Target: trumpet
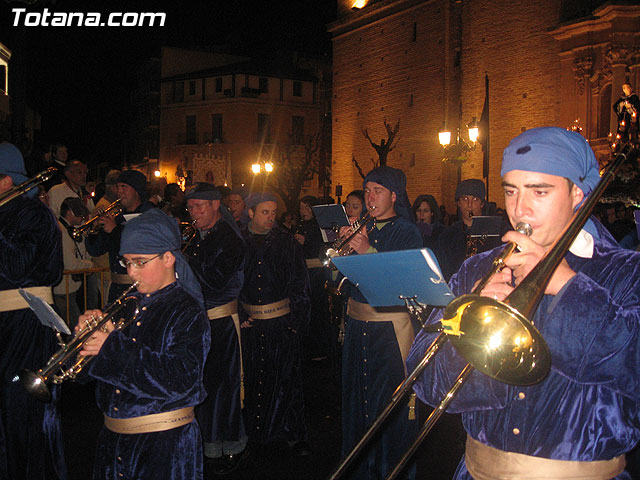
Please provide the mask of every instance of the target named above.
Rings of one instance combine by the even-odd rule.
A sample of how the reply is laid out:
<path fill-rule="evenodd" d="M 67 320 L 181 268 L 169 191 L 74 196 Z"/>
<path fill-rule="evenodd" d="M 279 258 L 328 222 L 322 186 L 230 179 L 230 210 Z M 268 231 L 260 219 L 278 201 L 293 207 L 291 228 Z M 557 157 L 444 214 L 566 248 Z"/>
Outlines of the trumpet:
<path fill-rule="evenodd" d="M 72 228 L 71 235 L 76 242 L 80 242 L 85 235 L 94 234 L 98 233 L 99 229 L 99 225 L 97 222 L 101 217 L 109 213 L 113 212 L 114 215 L 118 215 L 122 211 L 122 207 L 120 203 L 121 199 L 117 199 L 101 211 L 97 213 L 87 221 Z"/>
<path fill-rule="evenodd" d="M 198 231 L 195 225 L 197 221 L 193 220 L 191 223 L 187 222 L 180 222 L 179 226 L 181 234 L 181 240 L 182 246 L 181 250 L 183 254 L 195 238 Z"/>
<path fill-rule="evenodd" d="M 331 264 L 331 259 L 337 256 L 345 256 L 350 255 L 353 251 L 349 244 L 352 239 L 364 228 L 371 222 L 373 222 L 372 227 L 375 227 L 376 221 L 375 217 L 372 214 L 376 207 L 375 206 L 371 206 L 366 214 L 361 219 L 356 221 L 351 225 L 351 229 L 349 234 L 339 238 L 334 242 L 332 246 L 324 250 L 320 254 L 320 260 L 324 267 L 329 267 Z"/>
<path fill-rule="evenodd" d="M 54 167 L 50 167 L 39 173 L 33 177 L 12 188 L 0 195 L 0 207 L 17 197 L 27 192 L 52 178 L 58 170 Z"/>
<path fill-rule="evenodd" d="M 47 383 L 59 384 L 68 379 L 73 380 L 94 357 L 78 356 L 84 345 L 99 328 L 104 331 L 107 322 L 111 321 L 119 315 L 120 311 L 130 304 L 134 305 L 133 314 L 128 318 L 122 317 L 115 321 L 115 330 L 121 330 L 125 328 L 136 319 L 139 313 L 139 301 L 135 296 L 129 295 L 137 286 L 139 282 L 134 282 L 124 293 L 105 308 L 102 314 L 97 318 L 92 317 L 76 334 L 67 344 L 63 342 L 59 332 L 56 333 L 61 348 L 52 356 L 45 367 L 35 372 L 25 369 L 20 372 L 18 377 L 26 391 L 40 401 L 48 402 L 52 399 Z"/>

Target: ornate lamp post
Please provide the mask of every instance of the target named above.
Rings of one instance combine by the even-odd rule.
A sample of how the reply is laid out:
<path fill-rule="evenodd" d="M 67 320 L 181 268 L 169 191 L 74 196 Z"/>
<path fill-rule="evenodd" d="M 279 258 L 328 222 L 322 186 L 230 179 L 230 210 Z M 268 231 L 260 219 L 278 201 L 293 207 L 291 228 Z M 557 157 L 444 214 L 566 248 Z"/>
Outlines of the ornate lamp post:
<path fill-rule="evenodd" d="M 469 142 L 465 141 L 461 136 L 460 131 L 460 127 L 456 128 L 455 143 L 451 144 L 451 132 L 447 130 L 444 126 L 439 133 L 439 141 L 443 148 L 443 162 L 455 164 L 459 167 L 466 162 L 468 152 L 475 150 L 479 132 L 478 123 L 475 116 L 467 126 Z"/>

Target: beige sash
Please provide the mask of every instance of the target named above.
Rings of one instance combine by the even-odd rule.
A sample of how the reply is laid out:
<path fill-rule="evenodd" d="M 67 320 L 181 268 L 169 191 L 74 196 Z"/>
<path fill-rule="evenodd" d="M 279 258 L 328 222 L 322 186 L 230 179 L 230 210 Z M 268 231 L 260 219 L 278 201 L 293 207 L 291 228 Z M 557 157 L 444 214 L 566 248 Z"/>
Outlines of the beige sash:
<path fill-rule="evenodd" d="M 314 268 L 322 268 L 323 266 L 322 262 L 317 258 L 310 258 L 312 259 L 307 259 L 305 260 L 307 268 L 309 269 Z"/>
<path fill-rule="evenodd" d="M 626 463 L 624 454 L 611 460 L 591 461 L 576 461 L 556 460 L 503 451 L 489 446 L 467 436 L 465 457 L 466 467 L 475 480 L 564 480 L 569 479 L 592 480 L 608 480 L 615 477 L 624 471 Z"/>
<path fill-rule="evenodd" d="M 283 300 L 269 304 L 263 305 L 251 305 L 243 303 L 241 304 L 246 313 L 253 319 L 262 320 L 277 318 L 285 315 L 290 312 L 290 299 L 288 298 L 283 299 Z"/>
<path fill-rule="evenodd" d="M 395 306 L 393 311 L 381 311 L 381 309 L 376 310 L 368 304 L 358 302 L 350 298 L 348 304 L 347 314 L 351 317 L 360 321 L 373 321 L 378 322 L 387 321 L 392 322 L 398 345 L 400 349 L 403 360 L 405 362 L 414 338 L 414 333 L 409 314 L 405 311 L 396 311 Z"/>
<path fill-rule="evenodd" d="M 194 418 L 194 407 L 186 407 L 177 410 L 155 414 L 152 414 L 138 417 L 119 419 L 109 417 L 104 414 L 105 427 L 113 432 L 123 434 L 135 434 L 156 432 L 169 430 L 190 423 Z"/>
<path fill-rule="evenodd" d="M 213 320 L 226 317 L 231 316 L 238 313 L 238 303 L 236 298 L 230 302 L 226 304 L 207 310 L 207 315 L 210 320 Z"/>
<path fill-rule="evenodd" d="M 0 291 L 0 312 L 4 312 L 24 309 L 29 308 L 29 304 L 26 301 L 20 294 L 18 289 L 8 290 Z M 54 304 L 51 287 L 38 286 L 34 287 L 22 288 L 26 291 L 42 299 L 49 304 Z"/>
<path fill-rule="evenodd" d="M 238 302 L 236 298 L 229 303 L 207 310 L 207 315 L 210 320 L 214 320 L 226 317 L 231 316 L 233 320 L 237 335 L 240 352 L 240 364 L 241 386 L 241 390 L 240 394 L 241 398 L 241 405 L 243 408 L 244 395 L 243 372 L 242 345 L 240 341 L 241 335 L 240 328 L 240 324 L 238 312 Z"/>
<path fill-rule="evenodd" d="M 121 274 L 113 272 L 111 272 L 111 280 L 113 283 L 120 284 L 133 284 L 133 279 L 127 274 Z"/>

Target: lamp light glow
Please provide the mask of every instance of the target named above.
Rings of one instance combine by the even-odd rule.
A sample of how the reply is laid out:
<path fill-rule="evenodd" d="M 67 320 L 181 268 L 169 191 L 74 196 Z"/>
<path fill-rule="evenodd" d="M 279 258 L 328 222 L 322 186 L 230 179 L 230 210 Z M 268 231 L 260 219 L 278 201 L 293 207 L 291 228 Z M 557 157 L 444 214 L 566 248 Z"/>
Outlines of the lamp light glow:
<path fill-rule="evenodd" d="M 253 164 L 251 167 L 252 172 L 255 174 L 259 174 L 261 170 L 261 165 L 259 164 Z"/>
<path fill-rule="evenodd" d="M 450 144 L 451 142 L 451 132 L 449 131 L 440 131 L 439 134 L 439 143 L 444 147 Z"/>

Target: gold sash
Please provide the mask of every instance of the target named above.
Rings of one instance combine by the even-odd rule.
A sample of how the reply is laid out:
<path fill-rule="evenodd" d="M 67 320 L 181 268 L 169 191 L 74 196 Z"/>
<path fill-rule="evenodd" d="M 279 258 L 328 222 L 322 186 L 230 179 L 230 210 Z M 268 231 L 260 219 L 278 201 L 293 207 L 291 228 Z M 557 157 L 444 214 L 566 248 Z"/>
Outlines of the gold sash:
<path fill-rule="evenodd" d="M 238 303 L 236 298 L 230 302 L 226 304 L 216 307 L 210 309 L 206 312 L 209 319 L 213 320 L 226 317 L 231 316 L 238 313 Z"/>
<path fill-rule="evenodd" d="M 305 260 L 307 268 L 309 269 L 314 268 L 322 268 L 323 266 L 322 262 L 317 258 L 310 258 L 312 259 L 307 259 Z"/>
<path fill-rule="evenodd" d="M 26 301 L 20 294 L 18 289 L 13 289 L 11 290 L 6 290 L 0 291 L 0 312 L 4 312 L 24 309 L 29 308 L 29 304 Z M 22 288 L 26 291 L 41 298 L 49 304 L 54 304 L 53 300 L 52 291 L 50 286 L 39 286 L 35 287 Z"/>
<path fill-rule="evenodd" d="M 621 455 L 610 460 L 590 461 L 576 461 L 556 460 L 503 451 L 486 445 L 467 435 L 465 458 L 467 469 L 475 480 L 564 480 L 568 479 L 593 480 L 608 480 L 615 477 L 624 471 L 626 463 L 625 456 Z"/>
<path fill-rule="evenodd" d="M 121 434 L 135 434 L 156 432 L 169 430 L 175 428 L 188 424 L 194 419 L 194 407 L 191 406 L 172 411 L 130 418 L 118 419 L 109 417 L 104 414 L 105 427 L 113 432 Z"/>
<path fill-rule="evenodd" d="M 111 280 L 113 283 L 120 284 L 133 284 L 133 279 L 127 274 L 121 274 L 113 272 L 111 272 Z"/>
<path fill-rule="evenodd" d="M 347 315 L 359 321 L 371 321 L 380 322 L 385 321 L 392 322 L 397 341 L 402 355 L 403 362 L 405 362 L 414 338 L 414 333 L 409 314 L 405 311 L 392 311 L 388 312 L 377 310 L 367 304 L 356 301 L 350 298 L 348 304 Z"/>
<path fill-rule="evenodd" d="M 289 313 L 290 311 L 290 299 L 288 298 L 283 299 L 283 300 L 269 304 L 263 305 L 251 305 L 243 303 L 241 304 L 246 313 L 252 318 L 258 320 L 263 320 L 281 317 Z"/>

